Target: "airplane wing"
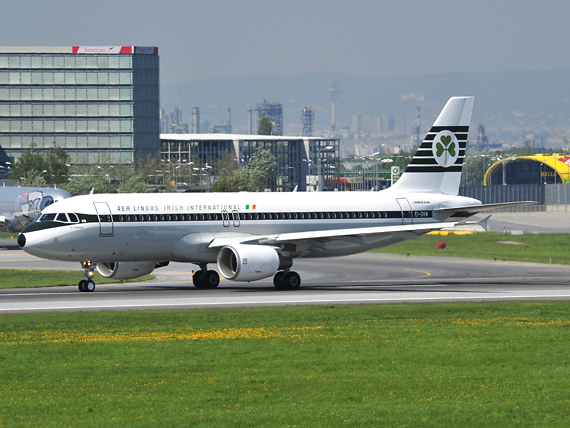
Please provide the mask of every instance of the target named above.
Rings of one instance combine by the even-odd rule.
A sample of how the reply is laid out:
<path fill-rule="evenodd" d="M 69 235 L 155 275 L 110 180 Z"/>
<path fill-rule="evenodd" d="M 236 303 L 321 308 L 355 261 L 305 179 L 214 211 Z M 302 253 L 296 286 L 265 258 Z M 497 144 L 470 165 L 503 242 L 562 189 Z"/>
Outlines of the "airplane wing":
<path fill-rule="evenodd" d="M 450 227 L 456 224 L 451 222 L 442 222 L 440 223 L 371 227 L 300 232 L 286 233 L 274 235 L 261 236 L 247 235 L 235 236 L 215 238 L 209 245 L 209 248 L 218 249 L 227 245 L 238 244 L 261 245 L 279 245 L 287 243 L 298 243 L 302 241 L 310 241 L 314 244 L 317 241 L 325 242 L 327 241 L 340 240 L 365 245 L 364 237 L 377 237 L 382 235 L 391 236 L 396 236 L 406 239 L 419 239 L 419 236 L 432 231 Z"/>
<path fill-rule="evenodd" d="M 486 204 L 466 206 L 461 207 L 439 208 L 433 210 L 434 214 L 438 214 L 440 219 L 444 220 L 451 217 L 463 217 L 461 218 L 469 217 L 478 213 L 483 213 L 496 212 L 501 209 L 506 208 L 530 205 L 534 205 L 538 203 L 534 201 L 523 201 L 521 202 L 512 202 L 504 203 Z"/>

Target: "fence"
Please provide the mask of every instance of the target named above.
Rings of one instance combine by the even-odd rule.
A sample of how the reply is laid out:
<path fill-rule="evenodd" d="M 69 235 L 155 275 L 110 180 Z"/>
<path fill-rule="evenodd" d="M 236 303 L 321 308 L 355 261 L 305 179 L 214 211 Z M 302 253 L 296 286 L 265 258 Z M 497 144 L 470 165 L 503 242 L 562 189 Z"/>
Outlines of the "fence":
<path fill-rule="evenodd" d="M 538 205 L 521 207 L 505 210 L 510 212 L 515 211 L 570 211 L 570 183 L 564 184 L 515 185 L 469 186 L 460 186 L 459 195 L 474 198 L 480 200 L 484 204 L 526 201 L 536 201 Z"/>

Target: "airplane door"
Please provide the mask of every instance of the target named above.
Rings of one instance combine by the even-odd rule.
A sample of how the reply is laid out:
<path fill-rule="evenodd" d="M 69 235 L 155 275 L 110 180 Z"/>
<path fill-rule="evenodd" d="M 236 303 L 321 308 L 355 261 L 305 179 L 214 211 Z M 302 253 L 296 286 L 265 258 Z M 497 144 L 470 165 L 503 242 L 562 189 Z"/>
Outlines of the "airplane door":
<path fill-rule="evenodd" d="M 411 205 L 410 205 L 408 200 L 404 198 L 398 198 L 396 199 L 401 209 L 402 213 L 402 223 L 403 225 L 412 224 L 412 214 Z"/>
<path fill-rule="evenodd" d="M 240 225 L 240 218 L 239 214 L 237 210 L 233 210 L 232 212 L 233 222 L 234 227 L 239 227 Z"/>
<path fill-rule="evenodd" d="M 100 227 L 100 231 L 99 236 L 113 236 L 113 222 L 111 212 L 109 207 L 107 203 L 103 202 L 93 202 L 98 215 Z"/>
<path fill-rule="evenodd" d="M 222 210 L 222 216 L 223 226 L 225 227 L 229 227 L 230 225 L 229 213 L 225 210 Z"/>

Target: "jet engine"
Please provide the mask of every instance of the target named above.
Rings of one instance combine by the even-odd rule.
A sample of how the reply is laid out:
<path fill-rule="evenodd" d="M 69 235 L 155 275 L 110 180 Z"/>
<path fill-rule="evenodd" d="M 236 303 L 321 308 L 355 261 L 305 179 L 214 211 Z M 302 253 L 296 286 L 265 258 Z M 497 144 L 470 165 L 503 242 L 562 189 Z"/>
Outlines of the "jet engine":
<path fill-rule="evenodd" d="M 168 262 L 162 262 L 146 261 L 144 262 L 113 262 L 97 263 L 96 268 L 100 275 L 107 278 L 119 279 L 120 280 L 137 278 L 144 275 L 149 274 L 156 268 L 168 265 Z"/>
<path fill-rule="evenodd" d="M 289 259 L 282 258 L 274 248 L 265 246 L 236 244 L 224 247 L 218 252 L 217 263 L 219 271 L 226 279 L 237 281 L 253 281 L 269 277 L 275 274 L 279 269 L 291 267 L 293 262 Z"/>

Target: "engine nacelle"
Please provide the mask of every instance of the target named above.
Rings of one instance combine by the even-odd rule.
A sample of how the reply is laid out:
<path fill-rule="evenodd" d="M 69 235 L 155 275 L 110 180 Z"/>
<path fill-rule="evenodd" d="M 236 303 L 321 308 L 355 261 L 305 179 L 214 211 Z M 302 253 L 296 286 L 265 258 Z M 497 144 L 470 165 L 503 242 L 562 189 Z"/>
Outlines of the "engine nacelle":
<path fill-rule="evenodd" d="M 292 263 L 287 259 L 280 259 L 278 252 L 274 248 L 265 246 L 236 244 L 224 247 L 219 252 L 217 258 L 217 263 L 219 271 L 225 279 L 237 281 L 253 281 L 269 277 L 273 275 L 281 268 L 290 267 Z"/>
<path fill-rule="evenodd" d="M 157 267 L 157 263 L 153 261 L 146 261 L 144 262 L 113 262 L 97 263 L 96 268 L 100 275 L 107 278 L 119 279 L 121 280 L 137 278 L 150 273 Z"/>

